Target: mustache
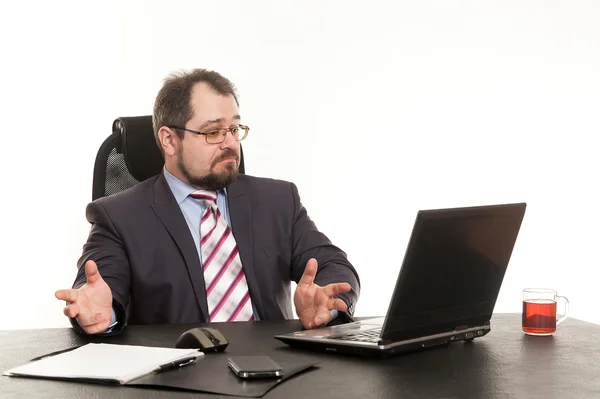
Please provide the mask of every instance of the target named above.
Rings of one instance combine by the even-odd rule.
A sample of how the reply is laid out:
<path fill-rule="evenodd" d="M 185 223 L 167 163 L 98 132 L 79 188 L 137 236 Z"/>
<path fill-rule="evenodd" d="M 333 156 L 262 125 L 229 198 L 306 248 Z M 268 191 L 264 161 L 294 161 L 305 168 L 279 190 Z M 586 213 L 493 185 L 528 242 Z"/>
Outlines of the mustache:
<path fill-rule="evenodd" d="M 234 158 L 238 164 L 239 162 L 239 157 L 237 153 L 233 150 L 229 149 L 225 149 L 224 152 L 213 161 L 212 166 L 214 166 L 219 162 L 226 159 L 230 158 Z"/>

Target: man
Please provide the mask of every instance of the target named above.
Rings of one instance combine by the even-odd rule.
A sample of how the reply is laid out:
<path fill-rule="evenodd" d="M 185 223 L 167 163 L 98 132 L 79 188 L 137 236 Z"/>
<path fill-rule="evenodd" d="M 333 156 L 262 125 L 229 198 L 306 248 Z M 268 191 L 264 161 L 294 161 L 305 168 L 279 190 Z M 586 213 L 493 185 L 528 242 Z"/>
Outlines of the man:
<path fill-rule="evenodd" d="M 153 324 L 292 319 L 290 284 L 291 278 L 298 283 L 293 299 L 297 314 L 305 328 L 321 327 L 334 319 L 344 322 L 351 319 L 360 288 L 358 275 L 343 253 L 319 232 L 302 205 L 295 185 L 284 181 L 239 175 L 240 142 L 247 136 L 249 128 L 241 123 L 234 84 L 216 72 L 201 69 L 169 77 L 156 97 L 153 117 L 154 135 L 166 161 L 162 173 L 120 193 L 91 202 L 85 211 L 92 228 L 78 263 L 78 273 L 72 289 L 56 291 L 56 297 L 67 302 L 64 312 L 75 328 L 88 334 L 118 333 L 128 324 Z"/>

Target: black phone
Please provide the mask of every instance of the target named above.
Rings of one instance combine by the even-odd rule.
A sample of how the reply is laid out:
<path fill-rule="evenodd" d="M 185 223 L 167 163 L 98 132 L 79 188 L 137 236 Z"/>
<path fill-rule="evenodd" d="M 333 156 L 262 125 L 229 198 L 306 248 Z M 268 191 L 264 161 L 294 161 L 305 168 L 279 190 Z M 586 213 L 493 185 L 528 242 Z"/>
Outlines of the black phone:
<path fill-rule="evenodd" d="M 268 356 L 233 356 L 228 359 L 228 367 L 240 378 L 248 379 L 255 378 L 275 378 L 283 376 L 283 371 L 280 365 Z"/>

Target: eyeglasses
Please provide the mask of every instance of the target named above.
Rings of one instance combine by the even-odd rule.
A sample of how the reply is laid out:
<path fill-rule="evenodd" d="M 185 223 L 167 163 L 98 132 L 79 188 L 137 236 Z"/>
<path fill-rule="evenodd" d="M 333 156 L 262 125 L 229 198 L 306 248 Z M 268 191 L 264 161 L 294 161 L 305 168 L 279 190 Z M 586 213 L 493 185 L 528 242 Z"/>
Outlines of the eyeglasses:
<path fill-rule="evenodd" d="M 167 126 L 173 129 L 178 129 L 186 131 L 193 133 L 197 135 L 204 135 L 207 143 L 210 144 L 218 144 L 222 143 L 225 139 L 228 132 L 230 132 L 236 141 L 241 141 L 245 139 L 248 135 L 249 127 L 244 125 L 238 125 L 233 127 L 203 132 L 192 130 L 185 128 L 174 126 Z"/>

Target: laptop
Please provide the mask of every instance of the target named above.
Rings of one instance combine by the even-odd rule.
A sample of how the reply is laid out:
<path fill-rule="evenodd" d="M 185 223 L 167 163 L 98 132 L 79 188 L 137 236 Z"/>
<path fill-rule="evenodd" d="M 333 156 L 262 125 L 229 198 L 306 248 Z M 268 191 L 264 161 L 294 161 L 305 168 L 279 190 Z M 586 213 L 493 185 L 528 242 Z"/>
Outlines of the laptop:
<path fill-rule="evenodd" d="M 403 352 L 419 350 L 446 345 L 461 341 L 470 341 L 490 333 L 492 314 L 522 222 L 527 203 L 515 203 L 469 207 L 418 211 L 405 255 L 385 317 L 369 318 L 345 324 L 322 328 L 275 335 L 276 339 L 292 347 L 337 353 L 385 357 Z"/>

